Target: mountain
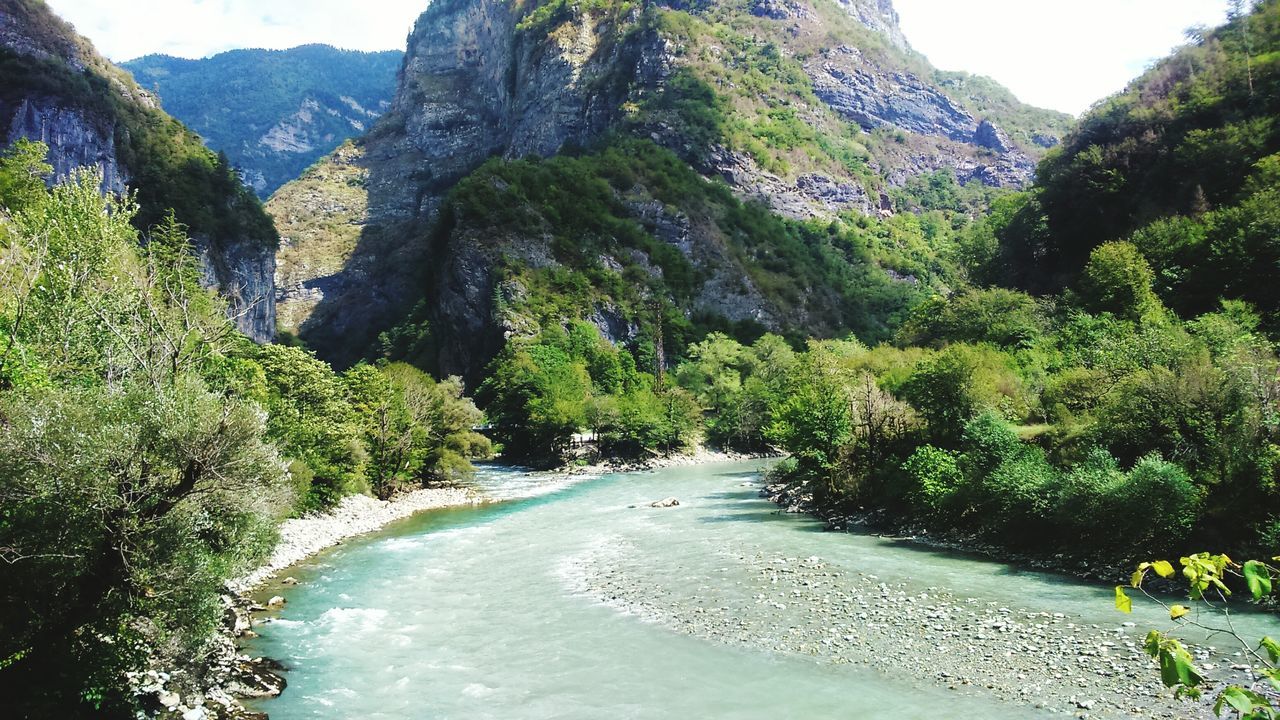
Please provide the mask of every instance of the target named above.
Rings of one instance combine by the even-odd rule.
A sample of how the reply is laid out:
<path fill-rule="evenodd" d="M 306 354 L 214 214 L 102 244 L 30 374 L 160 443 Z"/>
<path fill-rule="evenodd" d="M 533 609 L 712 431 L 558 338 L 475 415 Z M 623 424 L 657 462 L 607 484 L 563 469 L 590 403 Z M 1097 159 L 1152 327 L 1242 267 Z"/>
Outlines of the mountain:
<path fill-rule="evenodd" d="M 1280 266 L 1280 122 L 1280 2 L 1267 0 L 1221 27 L 1203 31 L 1188 44 L 1135 80 L 1125 91 L 1098 104 L 1040 166 L 1039 179 L 1017 213 L 993 223 L 1002 243 L 986 274 L 990 279 L 1048 293 L 1072 284 L 1096 247 L 1110 241 L 1131 241 L 1155 270 L 1157 291 L 1166 305 L 1187 317 L 1214 310 L 1221 298 L 1247 300 L 1260 310 L 1270 331 L 1280 331 L 1280 292 L 1271 278 Z"/>
<path fill-rule="evenodd" d="M 907 46 L 889 0 L 545 1 L 437 0 L 419 19 L 411 35 L 395 101 L 373 130 L 279 191 L 268 207 L 285 237 L 278 260 L 282 326 L 340 365 L 372 352 L 411 355 L 426 367 L 473 377 L 507 340 L 557 318 L 590 318 L 614 342 L 633 344 L 665 339 L 671 348 L 711 327 L 829 336 L 855 331 L 872 340 L 887 337 L 915 297 L 952 284 L 951 271 L 940 253 L 955 225 L 925 211 L 968 217 L 1003 190 L 1026 186 L 1036 161 L 1067 127 L 1067 116 L 1022 105 L 989 80 L 939 72 Z"/>
<path fill-rule="evenodd" d="M 240 49 L 197 60 L 153 54 L 123 63 L 141 85 L 160 98 L 165 109 L 204 137 L 211 148 L 225 153 L 251 187 L 264 199 L 348 138 L 365 133 L 390 105 L 403 55 L 400 51 L 364 52 L 341 50 L 325 45 L 307 45 L 285 50 Z"/>
<path fill-rule="evenodd" d="M 90 43 L 55 15 L 42 0 L 0 0 L 0 137 L 6 145 L 21 137 L 41 141 L 49 145 L 49 162 L 60 177 L 81 166 L 93 166 L 102 172 L 104 189 L 116 192 L 132 189 L 141 208 L 136 220 L 143 231 L 158 222 L 170 209 L 190 230 L 197 244 L 206 284 L 219 287 L 229 301 L 229 311 L 246 334 L 263 343 L 275 335 L 274 269 L 278 234 L 257 198 L 243 187 L 226 161 L 204 147 L 199 137 L 161 110 L 154 97 L 139 87 L 130 76 L 97 54 Z"/>

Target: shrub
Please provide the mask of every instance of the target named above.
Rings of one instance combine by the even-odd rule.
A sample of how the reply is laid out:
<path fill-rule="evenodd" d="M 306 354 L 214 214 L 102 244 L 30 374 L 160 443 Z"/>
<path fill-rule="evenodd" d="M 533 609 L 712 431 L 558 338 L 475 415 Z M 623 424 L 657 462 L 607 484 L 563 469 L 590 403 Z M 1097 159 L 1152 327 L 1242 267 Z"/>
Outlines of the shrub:
<path fill-rule="evenodd" d="M 940 512 L 963 482 L 957 454 L 928 445 L 924 445 L 917 448 L 901 467 L 909 479 L 907 496 L 912 503 L 925 513 L 935 515 Z"/>
<path fill-rule="evenodd" d="M 1080 296 L 1085 308 L 1094 313 L 1110 312 L 1121 318 L 1133 321 L 1140 321 L 1159 313 L 1162 307 L 1153 290 L 1154 275 L 1146 260 L 1133 244 L 1125 242 L 1110 242 L 1095 248 L 1080 280 Z"/>
<path fill-rule="evenodd" d="M 1116 487 L 1109 499 L 1108 503 L 1118 518 L 1125 521 L 1125 525 L 1111 525 L 1115 532 L 1124 527 L 1123 540 L 1126 547 L 1137 553 L 1183 547 L 1198 518 L 1202 497 L 1183 468 L 1163 460 L 1157 453 L 1142 457 L 1129 473 L 1124 483 Z"/>

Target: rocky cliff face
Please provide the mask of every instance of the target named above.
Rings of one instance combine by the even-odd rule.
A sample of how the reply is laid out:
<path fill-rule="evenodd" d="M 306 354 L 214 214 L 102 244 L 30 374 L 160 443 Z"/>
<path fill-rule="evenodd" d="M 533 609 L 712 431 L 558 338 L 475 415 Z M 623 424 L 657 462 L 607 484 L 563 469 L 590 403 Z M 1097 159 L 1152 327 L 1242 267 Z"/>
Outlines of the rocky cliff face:
<path fill-rule="evenodd" d="M 451 255 L 429 258 L 429 233 L 445 195 L 460 180 L 490 157 L 550 156 L 568 144 L 586 144 L 618 122 L 628 98 L 661 81 L 664 71 L 656 35 L 644 31 L 623 39 L 612 34 L 617 25 L 593 16 L 579 16 L 543 37 L 517 28 L 520 18 L 510 4 L 493 0 L 438 0 L 420 17 L 410 38 L 399 90 L 390 111 L 358 149 L 342 150 L 319 171 L 282 190 L 267 206 L 282 228 L 280 303 L 284 330 L 299 333 L 340 365 L 355 359 L 396 314 L 417 298 L 442 266 L 483 271 L 490 261 Z M 316 214 L 329 217 L 318 224 L 359 228 L 334 246 L 343 256 L 342 268 L 334 268 L 328 253 L 312 251 L 317 240 L 304 226 L 317 224 Z M 323 189 L 357 166 L 364 195 L 360 203 L 323 201 L 335 193 Z M 492 313 L 473 308 L 450 315 L 461 323 L 467 313 L 486 319 Z M 453 283 L 443 277 L 441 287 L 485 285 L 482 280 Z M 326 258 L 310 261 L 310 272 L 299 257 Z M 441 307 L 458 304 L 448 299 Z"/>
<path fill-rule="evenodd" d="M 979 114 L 984 98 L 974 89 L 962 95 L 933 81 L 933 70 L 907 46 L 890 0 L 721 0 L 709 3 L 658 0 L 585 9 L 559 1 L 437 0 L 420 18 L 409 40 L 400 86 L 390 111 L 352 151 L 325 164 L 330 169 L 281 192 L 269 206 L 286 237 L 281 257 L 283 323 L 339 363 L 352 361 L 412 303 L 424 297 L 435 335 L 453 338 L 438 368 L 446 372 L 471 371 L 505 334 L 519 333 L 521 324 L 502 313 L 522 291 L 504 280 L 504 259 L 550 257 L 545 238 L 508 237 L 496 242 L 440 221 L 449 191 L 489 158 L 543 157 L 593 144 L 609 133 L 645 138 L 672 151 L 707 177 L 725 181 L 743 200 L 758 201 L 782 216 L 799 219 L 830 218 L 846 212 L 883 217 L 895 212 L 889 193 L 919 176 L 946 171 L 962 182 L 1017 188 L 1029 182 L 1040 146 L 1012 141 L 999 113 Z M 652 194 L 644 192 L 624 215 L 688 258 L 703 278 L 693 299 L 682 301 L 688 314 L 709 312 L 729 322 L 751 321 L 769 328 L 837 331 L 842 323 L 761 291 L 750 267 L 759 259 L 734 254 L 722 232 L 684 209 L 654 207 Z M 326 203 L 324 186 L 345 168 L 360 168 L 363 202 Z M 319 258 L 315 227 L 342 227 L 341 262 Z M 634 331 L 634 320 L 609 321 L 608 303 L 588 310 L 608 336 Z"/>
<path fill-rule="evenodd" d="M 160 111 L 153 98 L 93 50 L 92 46 L 38 0 L 0 0 L 0 139 L 6 144 L 23 137 L 48 144 L 48 160 L 60 177 L 79 167 L 94 167 L 102 173 L 104 192 L 138 191 L 141 223 L 153 222 L 172 207 L 193 231 L 209 286 L 217 287 L 229 302 L 229 314 L 245 333 L 260 343 L 273 339 L 275 332 L 274 268 L 275 232 L 259 206 L 236 185 L 223 182 L 226 172 L 192 135 Z"/>
<path fill-rule="evenodd" d="M 115 141 L 115 123 L 109 118 L 92 115 L 82 109 L 64 107 L 56 97 L 32 97 L 22 99 L 11 107 L 0 101 L 0 117 L 11 118 L 4 138 L 6 143 L 18 138 L 27 138 L 45 143 L 49 148 L 48 160 L 56 177 L 65 177 L 78 167 L 96 167 L 103 176 L 103 190 L 121 194 L 126 191 L 128 179 L 118 159 Z"/>

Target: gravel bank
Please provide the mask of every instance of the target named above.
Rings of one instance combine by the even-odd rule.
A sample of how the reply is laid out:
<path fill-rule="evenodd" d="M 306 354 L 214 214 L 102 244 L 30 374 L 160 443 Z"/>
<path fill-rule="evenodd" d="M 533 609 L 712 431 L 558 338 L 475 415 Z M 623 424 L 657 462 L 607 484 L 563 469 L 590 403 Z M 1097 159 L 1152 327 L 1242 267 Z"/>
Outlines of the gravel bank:
<path fill-rule="evenodd" d="M 278 572 L 318 552 L 352 537 L 375 531 L 394 521 L 431 509 L 480 504 L 486 501 L 473 490 L 461 488 L 420 489 L 388 501 L 383 501 L 364 495 L 347 496 L 333 510 L 284 521 L 280 529 L 280 540 L 268 561 L 254 572 L 227 584 L 238 593 L 244 594 L 266 581 Z"/>
<path fill-rule="evenodd" d="M 1086 624 L 1065 614 L 1040 613 L 952 595 L 944 589 L 911 590 L 907 585 L 829 566 L 818 557 L 796 558 L 755 554 L 736 557 L 743 583 L 706 582 L 695 594 L 677 592 L 640 578 L 606 556 L 593 560 L 581 559 L 574 573 L 576 589 L 598 601 L 690 635 L 776 652 L 809 656 L 824 662 L 862 665 L 890 675 L 931 682 L 962 694 L 989 693 L 1003 700 L 1079 718 L 1153 718 L 1165 720 L 1195 716 L 1198 708 L 1174 700 L 1160 684 L 1150 660 L 1140 651 L 1144 630 L 1130 623 L 1105 626 Z"/>

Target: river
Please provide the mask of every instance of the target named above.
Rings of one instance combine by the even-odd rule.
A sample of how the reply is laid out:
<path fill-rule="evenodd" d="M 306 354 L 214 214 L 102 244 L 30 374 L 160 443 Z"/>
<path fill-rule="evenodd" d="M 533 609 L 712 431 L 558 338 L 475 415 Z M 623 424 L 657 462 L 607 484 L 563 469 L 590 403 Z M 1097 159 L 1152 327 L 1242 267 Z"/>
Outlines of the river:
<path fill-rule="evenodd" d="M 289 600 L 248 649 L 284 662 L 289 686 L 281 697 L 255 705 L 276 720 L 300 718 L 828 718 L 1026 718 L 1062 712 L 1100 717 L 1125 716 L 1124 708 L 1150 705 L 1149 717 L 1177 717 L 1182 710 L 1171 701 L 1130 697 L 1160 691 L 1136 648 L 1145 627 L 1169 625 L 1156 609 L 1140 606 L 1131 617 L 1111 609 L 1111 589 L 907 543 L 863 535 L 824 533 L 813 519 L 781 513 L 758 495 L 760 461 L 571 480 L 493 468 L 482 471 L 477 484 L 505 502 L 488 506 L 428 512 L 329 551 L 286 572 L 301 584 L 264 588 Z M 1237 619 L 1246 632 L 1276 632 L 1271 617 L 1255 613 Z M 649 502 L 670 496 L 681 500 L 676 508 L 650 508 Z"/>

